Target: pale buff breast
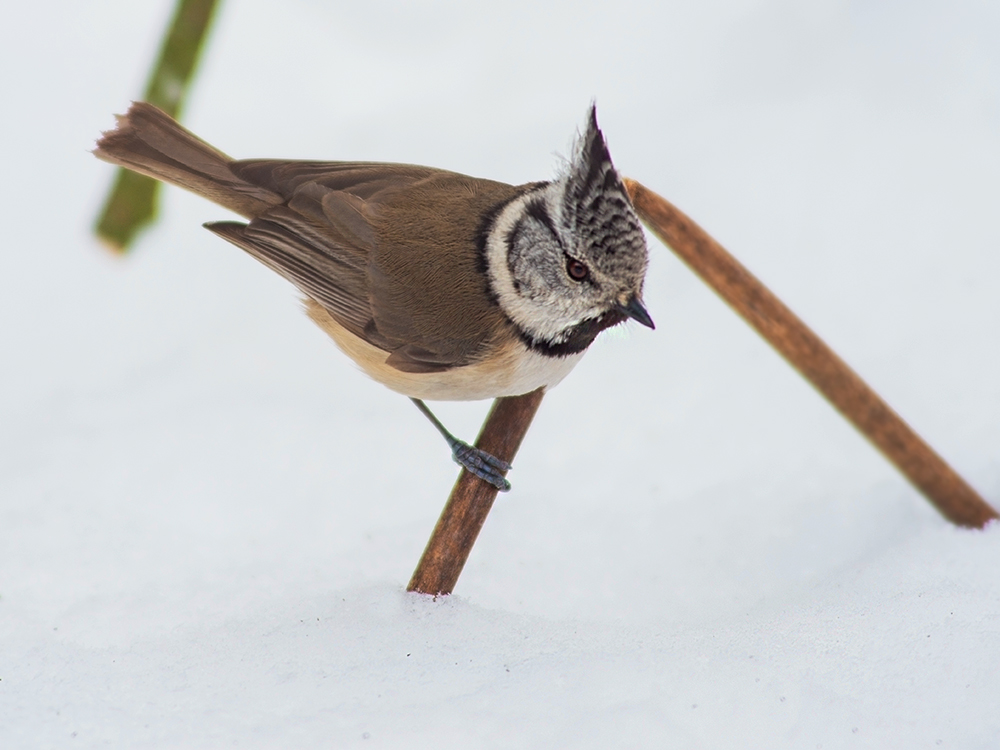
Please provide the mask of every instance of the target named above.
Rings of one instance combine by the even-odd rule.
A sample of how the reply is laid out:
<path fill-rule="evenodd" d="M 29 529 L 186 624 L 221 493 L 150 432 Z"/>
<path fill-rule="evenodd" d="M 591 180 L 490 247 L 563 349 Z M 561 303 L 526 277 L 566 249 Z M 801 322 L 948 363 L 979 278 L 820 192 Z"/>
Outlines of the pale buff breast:
<path fill-rule="evenodd" d="M 304 303 L 308 316 L 331 337 L 340 349 L 374 380 L 401 394 L 420 399 L 453 401 L 476 400 L 525 394 L 540 387 L 552 388 L 561 381 L 583 357 L 583 352 L 565 357 L 547 357 L 531 350 L 518 339 L 513 339 L 485 362 L 434 373 L 409 373 L 398 370 L 386 364 L 387 353 L 345 330 L 319 303 L 307 298 Z"/>

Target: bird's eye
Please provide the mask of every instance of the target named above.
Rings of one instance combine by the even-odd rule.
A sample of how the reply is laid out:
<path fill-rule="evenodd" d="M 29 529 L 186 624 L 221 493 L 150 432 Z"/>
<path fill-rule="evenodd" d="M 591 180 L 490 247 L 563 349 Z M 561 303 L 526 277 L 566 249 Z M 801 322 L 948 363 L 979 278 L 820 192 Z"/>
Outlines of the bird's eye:
<path fill-rule="evenodd" d="M 582 262 L 573 258 L 568 258 L 566 268 L 569 275 L 574 281 L 581 282 L 587 279 L 589 275 L 589 268 Z"/>

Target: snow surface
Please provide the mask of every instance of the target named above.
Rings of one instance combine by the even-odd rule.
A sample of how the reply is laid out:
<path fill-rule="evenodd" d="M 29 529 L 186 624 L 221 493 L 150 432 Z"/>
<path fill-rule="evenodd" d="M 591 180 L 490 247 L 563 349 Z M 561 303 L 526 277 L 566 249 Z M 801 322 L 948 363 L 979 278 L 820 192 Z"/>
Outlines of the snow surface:
<path fill-rule="evenodd" d="M 108 257 L 88 232 L 112 173 L 86 151 L 140 90 L 172 2 L 57 2 L 12 5 L 1 28 L 4 247 L 0 286 L 0 748 L 81 747 L 1000 748 L 1000 529 L 954 529 L 668 251 L 655 243 L 645 299 L 659 328 L 612 331 L 546 400 L 454 595 L 435 600 L 402 591 L 456 475 L 444 446 L 412 405 L 363 378 L 303 316 L 288 284 L 198 226 L 226 213 L 177 189 L 166 192 L 161 221 L 127 260 Z M 518 183 L 551 176 L 593 98 L 619 168 L 680 205 L 764 279 L 986 496 L 1000 502 L 1000 4 L 985 1 L 556 3 L 354 2 L 227 2 L 185 117 L 192 129 L 233 155 L 410 161 Z M 487 405 L 442 405 L 438 412 L 460 435 L 474 436 Z"/>

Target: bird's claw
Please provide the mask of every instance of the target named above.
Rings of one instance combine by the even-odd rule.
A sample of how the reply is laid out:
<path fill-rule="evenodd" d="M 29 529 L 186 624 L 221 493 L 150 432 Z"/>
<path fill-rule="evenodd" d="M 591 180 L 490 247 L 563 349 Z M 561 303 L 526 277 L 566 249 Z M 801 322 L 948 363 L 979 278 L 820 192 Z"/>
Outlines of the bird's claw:
<path fill-rule="evenodd" d="M 468 471 L 492 485 L 502 492 L 510 491 L 511 483 L 503 476 L 503 472 L 509 471 L 511 467 L 509 463 L 462 441 L 456 441 L 452 448 L 454 460 Z"/>

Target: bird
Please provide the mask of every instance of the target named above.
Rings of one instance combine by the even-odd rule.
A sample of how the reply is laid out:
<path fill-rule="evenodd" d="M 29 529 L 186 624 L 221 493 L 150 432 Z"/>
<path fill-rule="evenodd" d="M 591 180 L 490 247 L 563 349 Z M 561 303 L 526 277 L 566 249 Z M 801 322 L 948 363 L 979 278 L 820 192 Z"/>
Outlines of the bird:
<path fill-rule="evenodd" d="M 510 490 L 506 462 L 453 436 L 425 405 L 424 400 L 466 401 L 519 395 L 562 382 L 601 332 L 631 319 L 653 330 L 655 326 L 641 298 L 649 255 L 641 225 L 608 150 L 593 103 L 570 156 L 555 178 L 516 186 L 430 167 L 378 162 L 261 159 L 235 160 L 203 141 L 152 104 L 134 101 L 112 130 L 102 133 L 92 153 L 102 160 L 191 191 L 239 215 L 248 221 L 212 221 L 203 225 L 287 279 L 301 292 L 306 313 L 370 378 L 411 399 L 447 441 L 455 462 L 501 491 Z"/>

